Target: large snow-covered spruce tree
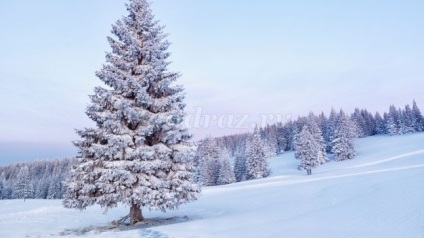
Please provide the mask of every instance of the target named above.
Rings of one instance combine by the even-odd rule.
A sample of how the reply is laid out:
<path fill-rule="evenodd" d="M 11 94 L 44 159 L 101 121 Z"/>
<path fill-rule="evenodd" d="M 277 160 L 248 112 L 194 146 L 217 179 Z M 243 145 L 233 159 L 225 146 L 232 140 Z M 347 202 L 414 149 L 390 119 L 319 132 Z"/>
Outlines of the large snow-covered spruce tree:
<path fill-rule="evenodd" d="M 167 71 L 169 53 L 167 51 L 169 44 L 161 26 L 152 14 L 148 0 L 131 0 L 127 5 L 128 15 L 115 23 L 112 27 L 112 32 L 115 37 L 107 37 L 113 51 L 106 55 L 106 64 L 96 74 L 109 88 L 96 87 L 86 114 L 97 124 L 97 128 L 88 128 L 77 131 L 83 140 L 73 142 L 79 149 L 79 162 L 72 169 L 66 183 L 68 191 L 64 203 L 64 207 L 81 209 L 97 204 L 105 208 L 115 207 L 119 202 L 129 206 L 131 223 L 143 221 L 142 208 L 164 211 L 177 208 L 180 204 L 196 200 L 201 189 L 192 180 L 194 170 L 192 162 L 194 151 L 186 142 L 191 138 L 183 124 L 184 113 L 183 88 L 174 84 L 180 74 Z"/>

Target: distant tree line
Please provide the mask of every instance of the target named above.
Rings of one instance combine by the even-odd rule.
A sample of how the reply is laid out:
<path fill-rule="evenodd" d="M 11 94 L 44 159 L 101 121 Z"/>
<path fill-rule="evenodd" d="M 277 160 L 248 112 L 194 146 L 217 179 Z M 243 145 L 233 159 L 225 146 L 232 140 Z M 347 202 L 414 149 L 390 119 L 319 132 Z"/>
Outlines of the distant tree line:
<path fill-rule="evenodd" d="M 354 158 L 355 152 L 353 139 L 376 135 L 399 135 L 424 131 L 424 119 L 415 101 L 413 101 L 412 108 L 409 104 L 402 108 L 397 108 L 391 104 L 388 112 L 372 114 L 365 109 L 356 108 L 352 114 L 347 114 L 342 110 L 337 111 L 333 108 L 328 116 L 323 113 L 317 115 L 311 114 L 283 123 L 278 123 L 257 129 L 252 133 L 237 134 L 214 138 L 210 138 L 200 141 L 197 151 L 196 161 L 198 170 L 197 175 L 198 182 L 204 185 L 209 186 L 231 183 L 233 174 L 236 182 L 267 176 L 271 173 L 267 166 L 257 166 L 258 160 L 272 157 L 285 151 L 295 151 L 295 157 L 300 160 L 298 169 L 306 170 L 309 175 L 312 169 L 328 161 L 331 154 L 335 161 L 340 161 Z M 233 165 L 230 169 L 225 166 L 226 173 L 221 173 L 220 170 L 224 169 L 223 164 L 228 164 L 229 158 L 233 158 Z M 218 178 L 224 174 L 230 178 Z M 262 149 L 252 149 L 253 145 Z M 253 168 L 262 172 L 252 172 Z M 265 159 L 263 164 L 268 163 Z M 252 138 L 256 138 L 254 143 Z M 233 172 L 229 171 L 232 167 Z"/>
<path fill-rule="evenodd" d="M 42 160 L 30 163 L 20 163 L 14 164 L 4 167 L 0 167 L 0 199 L 61 199 L 65 193 L 65 189 L 62 183 L 67 175 L 71 165 L 72 165 L 77 161 L 74 159 L 58 159 L 56 160 Z"/>
<path fill-rule="evenodd" d="M 376 135 L 398 135 L 424 131 L 424 119 L 415 101 L 411 106 L 407 105 L 403 108 L 397 108 L 391 105 L 388 112 L 372 114 L 365 109 L 355 109 L 353 113 L 349 115 L 342 110 L 337 111 L 332 109 L 328 117 L 323 113 L 317 115 L 311 114 L 283 123 L 279 123 L 256 129 L 253 133 L 245 133 L 213 138 L 209 137 L 198 142 L 195 159 L 196 175 L 196 181 L 204 186 L 223 185 L 248 180 L 267 177 L 271 174 L 268 162 L 269 159 L 287 151 L 295 151 L 295 158 L 299 160 L 298 170 L 306 170 L 309 175 L 312 169 L 329 161 L 330 153 L 336 162 L 354 158 L 355 154 L 353 139 Z M 76 163 L 76 159 L 59 159 L 57 160 L 44 160 L 31 163 L 24 163 L 12 164 L 6 167 L 0 167 L 0 199 L 62 199 L 65 192 L 63 182 L 67 175 L 70 167 Z"/>

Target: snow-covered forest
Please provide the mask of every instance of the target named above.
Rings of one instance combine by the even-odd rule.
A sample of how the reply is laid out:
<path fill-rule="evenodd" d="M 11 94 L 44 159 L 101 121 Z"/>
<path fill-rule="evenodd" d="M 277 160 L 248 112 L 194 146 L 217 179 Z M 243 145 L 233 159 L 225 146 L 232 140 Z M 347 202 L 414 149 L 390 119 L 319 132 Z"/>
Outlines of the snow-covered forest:
<path fill-rule="evenodd" d="M 332 109 L 328 116 L 322 113 L 317 116 L 313 114 L 285 123 L 280 123 L 257 129 L 253 133 L 238 134 L 215 138 L 209 137 L 198 142 L 194 163 L 196 168 L 195 180 L 204 186 L 212 186 L 221 185 L 269 176 L 272 172 L 268 165 L 267 160 L 287 151 L 295 151 L 295 158 L 299 159 L 298 169 L 305 170 L 315 168 L 331 159 L 338 161 L 355 158 L 355 149 L 353 143 L 354 138 L 388 134 L 392 136 L 424 131 L 424 120 L 421 112 L 414 100 L 412 106 L 407 105 L 403 108 L 397 108 L 391 104 L 388 112 L 372 114 L 365 109 L 357 109 L 349 115 L 342 110 L 338 111 Z M 0 199 L 29 199 L 33 198 L 44 199 L 62 199 L 65 192 L 63 182 L 76 159 L 58 159 L 53 161 L 43 160 L 31 163 L 12 164 L 6 167 L 0 167 Z M 316 148 L 320 153 L 314 152 L 312 148 Z M 313 156 L 308 158 L 308 154 Z"/>
<path fill-rule="evenodd" d="M 333 108 L 328 116 L 324 112 L 318 115 L 310 114 L 285 123 L 279 123 L 260 128 L 253 133 L 238 134 L 215 138 L 207 138 L 199 142 L 196 159 L 198 166 L 198 181 L 207 186 L 220 184 L 217 179 L 222 165 L 228 156 L 234 158 L 234 164 L 233 168 L 236 181 L 248 180 L 256 177 L 249 176 L 247 169 L 252 161 L 248 159 L 256 155 L 250 150 L 252 138 L 257 134 L 260 138 L 260 142 L 255 142 L 262 147 L 263 153 L 262 158 L 271 158 L 286 151 L 296 151 L 295 157 L 300 160 L 298 169 L 307 171 L 320 165 L 333 158 L 337 161 L 355 158 L 355 150 L 353 142 L 354 138 L 361 138 L 376 135 L 399 135 L 424 131 L 424 121 L 421 111 L 414 100 L 411 106 L 407 105 L 403 108 L 397 108 L 393 105 L 389 106 L 389 111 L 382 114 L 378 112 L 374 114 L 365 109 L 356 109 L 349 115 L 342 110 L 337 111 Z M 259 166 L 252 166 L 263 171 L 263 176 L 258 177 L 266 177 L 271 171 Z M 226 173 L 231 177 L 233 173 Z"/>
<path fill-rule="evenodd" d="M 0 199 L 58 199 L 62 198 L 65 191 L 63 184 L 63 181 L 66 177 L 70 168 L 76 161 L 75 159 L 64 158 L 66 159 L 46 160 L 42 160 L 30 163 L 20 163 L 14 164 L 4 167 L 0 167 Z"/>

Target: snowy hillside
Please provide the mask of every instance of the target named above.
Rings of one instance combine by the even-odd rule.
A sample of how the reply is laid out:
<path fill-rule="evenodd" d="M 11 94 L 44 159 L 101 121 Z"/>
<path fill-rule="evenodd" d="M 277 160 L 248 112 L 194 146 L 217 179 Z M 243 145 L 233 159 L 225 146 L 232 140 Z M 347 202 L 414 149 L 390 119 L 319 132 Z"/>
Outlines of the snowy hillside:
<path fill-rule="evenodd" d="M 111 210 L 105 215 L 99 207 L 93 207 L 82 212 L 64 209 L 59 200 L 28 200 L 24 203 L 20 200 L 8 200 L 0 201 L 0 237 L 45 237 L 81 234 L 85 237 L 97 236 L 104 237 L 254 237 L 286 237 L 290 238 L 305 237 L 330 238 L 334 237 L 353 238 L 397 237 L 420 238 L 424 236 L 424 133 L 420 133 L 393 137 L 383 136 L 368 137 L 357 141 L 357 157 L 353 160 L 341 162 L 330 162 L 312 171 L 313 176 L 306 176 L 304 172 L 296 170 L 297 161 L 293 158 L 293 153 L 287 153 L 270 161 L 273 173 L 269 178 L 203 189 L 203 196 L 196 202 L 182 206 L 180 210 L 167 213 L 145 212 L 145 217 L 149 219 L 152 227 L 132 229 L 125 228 L 106 230 L 111 228 L 108 222 L 125 215 L 128 209 L 123 207 Z M 104 231 L 99 235 L 100 230 Z"/>

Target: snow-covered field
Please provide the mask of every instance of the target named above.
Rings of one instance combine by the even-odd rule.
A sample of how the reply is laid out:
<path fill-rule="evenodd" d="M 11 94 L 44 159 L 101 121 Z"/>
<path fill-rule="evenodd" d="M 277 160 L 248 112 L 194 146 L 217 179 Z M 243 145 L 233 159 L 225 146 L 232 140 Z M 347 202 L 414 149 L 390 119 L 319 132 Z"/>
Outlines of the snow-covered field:
<path fill-rule="evenodd" d="M 10 200 L 0 201 L 0 237 L 47 237 L 63 235 L 89 237 L 213 237 L 285 237 L 289 238 L 306 237 L 328 238 L 339 237 L 348 238 L 385 237 L 424 238 L 424 133 L 392 137 L 378 136 L 357 140 L 357 156 L 354 160 L 342 162 L 331 162 L 313 170 L 312 177 L 296 170 L 297 161 L 293 157 L 293 153 L 287 153 L 271 160 L 273 175 L 269 178 L 204 189 L 202 197 L 196 202 L 182 206 L 179 210 L 166 213 L 152 212 L 144 212 L 145 217 L 151 219 L 148 225 L 141 225 L 133 229 L 126 227 L 112 230 L 109 222 L 127 214 L 129 208 L 121 207 L 111 210 L 105 215 L 99 207 L 93 207 L 81 212 L 62 208 L 61 201 L 43 200 Z"/>

